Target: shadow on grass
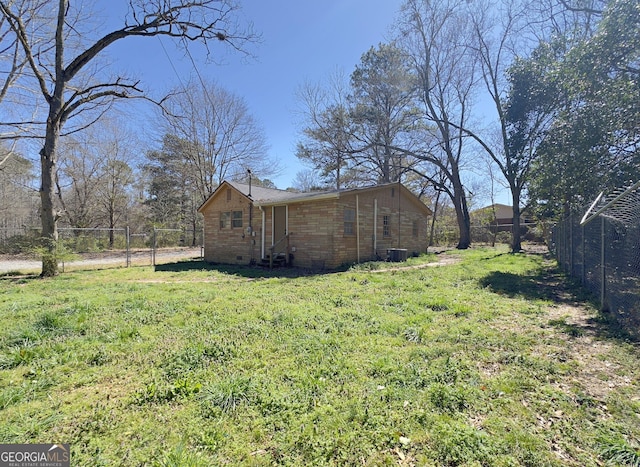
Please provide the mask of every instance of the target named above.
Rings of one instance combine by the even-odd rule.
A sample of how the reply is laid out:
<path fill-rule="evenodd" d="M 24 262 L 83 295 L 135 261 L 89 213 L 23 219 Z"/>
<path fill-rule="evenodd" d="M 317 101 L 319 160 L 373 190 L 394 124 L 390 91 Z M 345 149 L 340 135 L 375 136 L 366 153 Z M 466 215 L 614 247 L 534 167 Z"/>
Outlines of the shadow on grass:
<path fill-rule="evenodd" d="M 629 327 L 624 325 L 614 313 L 599 311 L 596 316 L 586 319 L 584 323 L 568 323 L 565 318 L 552 319 L 547 323 L 551 326 L 555 327 L 564 333 L 575 338 L 590 334 L 599 339 L 603 339 L 626 343 L 631 342 L 636 344 L 640 342 L 640 336 L 631 332 Z"/>
<path fill-rule="evenodd" d="M 498 271 L 491 272 L 479 280 L 479 285 L 501 295 L 512 297 L 520 297 L 530 300 L 548 300 L 558 303 L 588 303 L 595 304 L 594 297 L 588 290 L 584 289 L 578 281 L 564 273 L 558 266 L 556 260 L 546 251 L 542 253 L 536 252 L 524 252 L 523 254 L 539 256 L 543 261 L 537 269 L 527 274 L 517 274 Z M 512 253 L 503 253 L 492 258 L 506 255 L 512 255 Z"/>
<path fill-rule="evenodd" d="M 542 268 L 534 274 L 523 275 L 501 272 L 491 272 L 478 281 L 480 285 L 498 294 L 513 297 L 519 297 L 529 300 L 544 300 L 566 305 L 590 307 L 595 310 L 599 310 L 599 303 L 597 297 L 582 287 L 579 281 L 565 275 L 556 267 Z M 580 337 L 586 334 L 590 334 L 599 339 L 605 339 L 628 342 L 640 342 L 640 337 L 631 331 L 618 319 L 614 313 L 598 311 L 593 317 L 588 318 L 582 323 L 568 323 L 564 318 L 551 320 L 548 324 L 557 328 L 564 333 L 572 337 Z"/>
<path fill-rule="evenodd" d="M 512 297 L 520 297 L 533 300 L 557 300 L 556 292 L 545 284 L 545 280 L 544 274 L 524 275 L 494 271 L 479 280 L 479 285 L 501 295 L 506 295 Z"/>
<path fill-rule="evenodd" d="M 42 277 L 37 274 L 25 274 L 18 272 L 12 271 L 0 274 L 0 282 L 8 282 L 18 284 L 25 283 L 31 280 L 39 279 Z"/>
<path fill-rule="evenodd" d="M 317 271 L 306 269 L 291 267 L 282 267 L 271 269 L 258 266 L 231 265 L 211 263 L 201 260 L 194 260 L 190 261 L 183 261 L 158 265 L 155 266 L 155 272 L 177 272 L 200 271 L 215 271 L 225 274 L 254 279 L 259 278 L 293 278 L 334 273 L 342 270 L 327 270 Z"/>

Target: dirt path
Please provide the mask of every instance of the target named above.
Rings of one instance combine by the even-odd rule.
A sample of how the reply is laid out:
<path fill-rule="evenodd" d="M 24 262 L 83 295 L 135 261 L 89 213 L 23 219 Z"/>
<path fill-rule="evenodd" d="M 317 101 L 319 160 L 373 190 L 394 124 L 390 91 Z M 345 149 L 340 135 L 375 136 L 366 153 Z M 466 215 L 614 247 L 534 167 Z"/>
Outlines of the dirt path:
<path fill-rule="evenodd" d="M 541 336 L 544 340 L 539 347 L 539 353 L 551 359 L 575 363 L 575 369 L 571 378 L 556 385 L 570 397 L 575 397 L 576 388 L 597 401 L 603 417 L 607 417 L 608 411 L 606 404 L 607 397 L 616 389 L 637 385 L 639 381 L 637 374 L 630 374 L 623 366 L 624 359 L 636 354 L 640 348 L 637 342 L 619 336 L 614 322 L 615 318 L 599 312 L 593 307 L 576 299 L 568 288 L 565 277 L 554 267 L 555 261 L 548 256 L 545 260 L 550 271 L 540 283 L 540 287 L 552 291 L 555 303 L 544 307 L 544 313 L 540 315 Z M 525 332 L 522 324 L 509 318 L 499 326 L 506 331 L 514 331 Z M 620 353 L 621 341 L 625 341 L 626 356 Z M 611 320 L 614 329 L 610 328 L 607 320 Z M 632 399 L 640 402 L 640 394 Z M 529 251 L 533 254 L 541 254 L 541 251 Z"/>
<path fill-rule="evenodd" d="M 442 256 L 437 259 L 439 261 L 422 264 L 410 266 L 402 266 L 392 267 L 381 269 L 369 270 L 368 273 L 379 273 L 399 271 L 421 269 L 431 267 L 436 267 L 450 265 L 455 264 L 460 261 L 460 258 L 452 255 L 448 255 L 446 256 Z"/>
<path fill-rule="evenodd" d="M 566 355 L 578 363 L 577 372 L 572 383 L 583 390 L 588 395 L 599 401 L 604 401 L 611 391 L 620 387 L 630 386 L 633 382 L 634 377 L 624 372 L 621 365 L 616 362 L 618 356 L 612 355 L 616 348 L 615 341 L 607 337 L 602 328 L 603 324 L 597 322 L 597 312 L 584 304 L 565 302 L 547 308 L 548 326 L 557 329 L 555 337 L 561 341 L 562 345 L 558 346 L 558 355 Z M 640 400 L 640 395 L 634 399 Z"/>

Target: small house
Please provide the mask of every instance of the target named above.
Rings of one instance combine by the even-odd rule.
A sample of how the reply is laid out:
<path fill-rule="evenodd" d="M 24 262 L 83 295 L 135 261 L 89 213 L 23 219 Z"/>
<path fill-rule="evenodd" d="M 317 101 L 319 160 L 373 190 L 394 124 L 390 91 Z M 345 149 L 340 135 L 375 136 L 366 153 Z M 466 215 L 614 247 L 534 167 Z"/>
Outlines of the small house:
<path fill-rule="evenodd" d="M 501 232 L 503 231 L 510 232 L 513 224 L 513 210 L 512 206 L 496 203 L 495 204 L 484 207 L 474 212 L 475 217 L 480 219 L 481 223 L 487 223 L 494 232 Z M 533 223 L 525 214 L 521 213 L 520 223 L 523 227 Z"/>
<path fill-rule="evenodd" d="M 395 258 L 397 253 L 417 254 L 426 252 L 428 218 L 432 214 L 429 208 L 399 182 L 361 188 L 320 192 L 301 193 L 265 188 L 225 180 L 198 210 L 204 217 L 204 259 L 209 262 L 230 264 L 279 263 L 314 269 L 332 269 L 344 264 L 380 259 Z"/>

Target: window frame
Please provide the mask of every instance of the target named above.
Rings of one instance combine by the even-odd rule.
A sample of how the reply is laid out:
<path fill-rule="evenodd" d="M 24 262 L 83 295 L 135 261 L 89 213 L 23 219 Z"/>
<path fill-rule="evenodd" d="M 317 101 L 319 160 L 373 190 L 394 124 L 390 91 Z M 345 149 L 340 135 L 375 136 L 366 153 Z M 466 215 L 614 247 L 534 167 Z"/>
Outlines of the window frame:
<path fill-rule="evenodd" d="M 390 228 L 391 222 L 390 215 L 383 215 L 383 238 L 387 238 L 391 237 Z"/>
<path fill-rule="evenodd" d="M 237 228 L 242 228 L 243 226 L 243 211 L 239 210 L 241 211 L 235 210 L 237 211 L 231 211 L 231 227 L 232 229 Z"/>
<path fill-rule="evenodd" d="M 344 235 L 353 236 L 356 234 L 356 214 L 355 209 L 349 207 L 345 207 L 343 213 L 343 221 L 344 225 L 343 230 Z"/>
<path fill-rule="evenodd" d="M 224 229 L 230 228 L 231 213 L 228 211 L 223 211 L 221 212 L 220 213 L 220 221 L 219 226 L 221 230 Z"/>

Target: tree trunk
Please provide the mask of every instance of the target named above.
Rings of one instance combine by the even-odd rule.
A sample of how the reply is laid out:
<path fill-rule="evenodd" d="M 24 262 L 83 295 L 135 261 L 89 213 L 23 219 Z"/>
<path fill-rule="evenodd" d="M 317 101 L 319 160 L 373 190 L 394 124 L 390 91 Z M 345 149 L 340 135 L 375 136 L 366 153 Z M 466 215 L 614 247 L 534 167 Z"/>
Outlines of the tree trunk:
<path fill-rule="evenodd" d="M 58 217 L 54 206 L 55 186 L 54 180 L 56 160 L 56 149 L 59 136 L 54 128 L 47 128 L 47 133 L 44 146 L 40 152 L 41 160 L 41 185 L 40 189 L 41 207 L 40 213 L 42 230 L 41 237 L 42 237 L 44 250 L 42 256 L 42 277 L 51 277 L 58 274 L 58 266 L 57 243 L 58 239 L 57 222 Z"/>
<path fill-rule="evenodd" d="M 460 202 L 455 202 L 456 217 L 459 229 L 459 241 L 456 247 L 458 249 L 468 249 L 471 245 L 471 237 L 470 220 L 468 212 L 465 205 L 460 204 Z"/>
<path fill-rule="evenodd" d="M 428 246 L 433 246 L 434 237 L 435 229 L 435 225 L 438 208 L 439 200 L 441 193 L 438 189 L 436 196 L 433 213 L 432 216 L 432 220 L 430 230 L 430 234 L 428 244 Z"/>
<path fill-rule="evenodd" d="M 459 241 L 456 247 L 458 249 L 468 249 L 471 245 L 471 239 L 470 218 L 466 201 L 466 197 L 464 192 L 464 188 L 459 180 L 454 180 L 454 197 L 453 201 L 456 213 L 456 216 L 459 229 Z"/>
<path fill-rule="evenodd" d="M 197 237 L 196 233 L 197 223 L 197 214 L 195 214 L 192 218 L 192 242 L 191 244 L 194 248 L 197 244 Z M 249 204 L 250 216 L 249 214 L 250 219 L 251 219 L 251 211 L 252 207 L 251 203 Z M 250 220 L 249 227 L 253 227 L 251 225 L 251 220 Z"/>
<path fill-rule="evenodd" d="M 521 215 L 519 204 L 520 198 L 519 191 L 515 190 L 512 190 L 512 199 L 513 211 L 512 228 L 511 253 L 517 253 L 522 250 L 521 241 L 521 227 L 520 223 Z"/>
<path fill-rule="evenodd" d="M 51 277 L 58 274 L 58 255 L 57 246 L 58 236 L 57 225 L 58 215 L 54 205 L 56 165 L 58 145 L 62 126 L 65 120 L 63 116 L 64 98 L 64 91 L 66 83 L 63 67 L 64 38 L 63 33 L 65 17 L 69 0 L 59 0 L 55 39 L 55 70 L 53 95 L 49 95 L 44 91 L 49 106 L 46 127 L 44 145 L 40 152 L 41 162 L 41 185 L 40 189 L 41 201 L 41 212 L 42 234 L 44 246 L 41 277 Z"/>
<path fill-rule="evenodd" d="M 114 240 L 115 218 L 115 205 L 114 207 L 112 202 L 109 209 L 109 249 L 113 249 L 114 247 Z"/>

